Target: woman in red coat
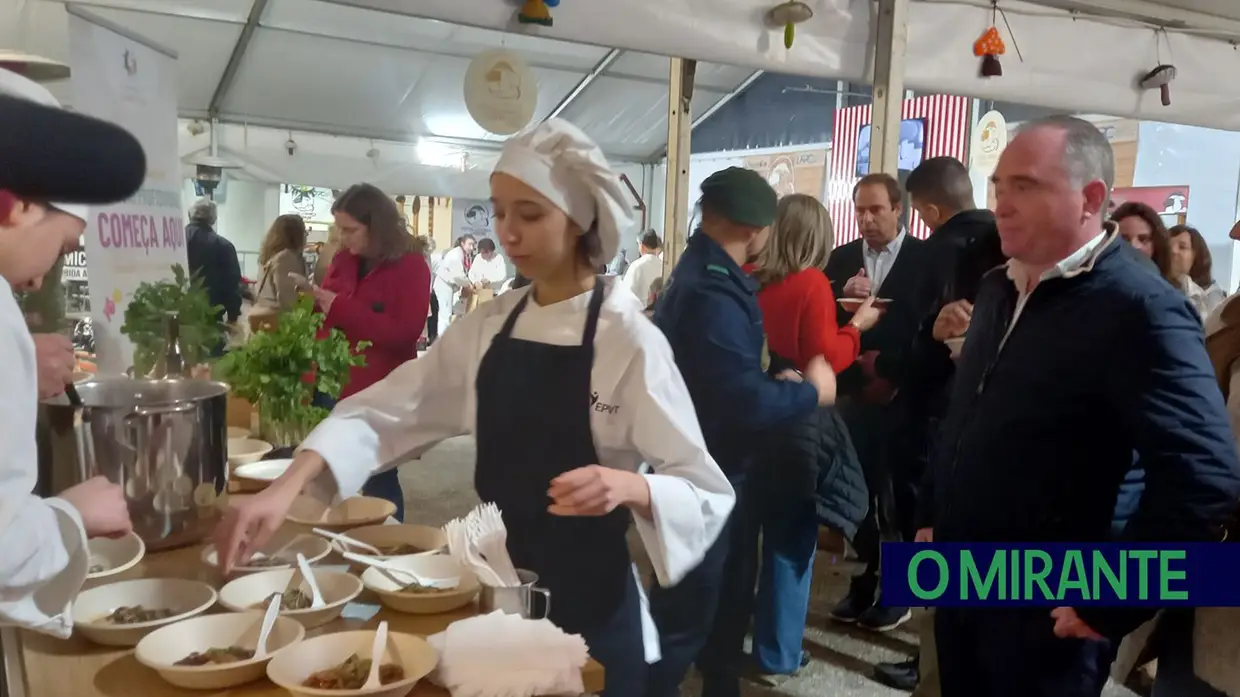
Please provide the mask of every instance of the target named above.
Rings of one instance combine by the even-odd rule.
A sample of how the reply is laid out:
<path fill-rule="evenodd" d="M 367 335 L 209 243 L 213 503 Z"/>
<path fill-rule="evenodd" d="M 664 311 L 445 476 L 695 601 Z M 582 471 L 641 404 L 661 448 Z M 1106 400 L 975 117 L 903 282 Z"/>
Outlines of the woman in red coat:
<path fill-rule="evenodd" d="M 859 355 L 860 335 L 878 321 L 881 311 L 873 306 L 873 299 L 865 301 L 843 328 L 837 322 L 836 300 L 823 270 L 833 245 L 833 226 L 827 210 L 815 197 L 793 193 L 781 199 L 768 241 L 756 265 L 754 275 L 761 285 L 758 298 L 770 353 L 796 365 L 802 371 L 813 356 L 824 356 L 837 374 L 849 366 Z M 817 544 L 818 520 L 812 497 L 799 502 L 773 502 L 757 514 L 763 534 L 761 571 L 755 607 L 753 653 L 757 668 L 764 674 L 792 674 L 804 663 L 801 648 L 810 591 L 814 555 Z"/>
<path fill-rule="evenodd" d="M 340 235 L 341 249 L 332 260 L 322 285 L 313 289 L 318 307 L 326 315 L 320 338 L 333 329 L 341 329 L 355 350 L 359 342 L 370 342 L 363 352 L 366 365 L 353 368 L 341 393 L 342 400 L 380 381 L 401 364 L 416 357 L 418 340 L 426 324 L 429 311 L 431 279 L 427 258 L 416 248 L 416 238 L 410 235 L 394 201 L 378 188 L 368 184 L 357 184 L 345 191 L 333 204 L 332 211 Z M 403 519 L 404 499 L 396 469 L 392 468 L 372 477 L 364 488 L 363 493 L 392 501 L 397 507 L 396 519 Z M 335 403 L 322 394 L 315 400 L 318 405 L 331 408 Z"/>

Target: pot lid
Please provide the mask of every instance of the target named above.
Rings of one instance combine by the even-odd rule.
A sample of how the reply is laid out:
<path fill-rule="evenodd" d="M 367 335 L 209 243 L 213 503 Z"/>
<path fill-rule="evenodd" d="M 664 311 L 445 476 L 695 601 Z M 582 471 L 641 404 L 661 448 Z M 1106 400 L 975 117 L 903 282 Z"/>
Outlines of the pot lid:
<path fill-rule="evenodd" d="M 0 49 L 0 67 L 22 75 L 36 82 L 45 82 L 65 79 L 70 76 L 70 67 L 66 64 L 47 58 L 19 51 L 7 49 Z"/>

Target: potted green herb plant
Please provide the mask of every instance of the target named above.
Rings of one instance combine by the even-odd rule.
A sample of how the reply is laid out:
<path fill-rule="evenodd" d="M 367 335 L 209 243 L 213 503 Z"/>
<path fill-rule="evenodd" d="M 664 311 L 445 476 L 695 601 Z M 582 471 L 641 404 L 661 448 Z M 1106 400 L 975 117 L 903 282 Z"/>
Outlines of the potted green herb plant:
<path fill-rule="evenodd" d="M 201 278 L 189 275 L 180 264 L 172 265 L 173 278 L 169 280 L 141 283 L 135 291 L 124 313 L 124 322 L 119 330 L 134 344 L 133 367 L 135 376 L 148 375 L 166 351 L 166 324 L 169 313 L 176 313 L 180 327 L 180 340 L 187 364 L 193 366 L 201 364 L 210 354 L 210 350 L 222 340 L 223 332 L 218 318 L 222 308 L 212 304 Z"/>
<path fill-rule="evenodd" d="M 248 400 L 258 409 L 262 437 L 278 447 L 297 445 L 310 430 L 327 416 L 328 410 L 310 404 L 316 389 L 333 398 L 338 397 L 352 367 L 364 365 L 364 357 L 358 353 L 370 344 L 360 341 L 356 352 L 351 350 L 348 340 L 340 330 L 334 328 L 324 339 L 315 339 L 323 321 L 323 315 L 314 311 L 312 298 L 305 297 L 292 309 L 281 314 L 274 330 L 255 333 L 244 345 L 229 352 L 216 364 L 214 373 L 230 385 L 232 394 Z M 306 379 L 313 373 L 314 381 Z"/>

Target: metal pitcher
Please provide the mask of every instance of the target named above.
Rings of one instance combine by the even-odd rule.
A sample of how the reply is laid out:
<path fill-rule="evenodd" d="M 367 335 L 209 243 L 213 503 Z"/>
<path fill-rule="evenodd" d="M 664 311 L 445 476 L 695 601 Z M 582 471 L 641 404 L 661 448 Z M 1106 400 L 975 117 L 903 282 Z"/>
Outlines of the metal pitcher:
<path fill-rule="evenodd" d="M 222 383 L 185 379 L 155 380 L 108 376 L 76 384 L 83 406 L 73 407 L 64 395 L 44 402 L 48 432 L 40 443 L 39 494 L 49 497 L 99 474 L 123 487 L 134 529 L 152 551 L 198 542 L 212 531 L 226 500 L 228 475 L 226 406 L 228 387 Z"/>
<path fill-rule="evenodd" d="M 479 596 L 479 607 L 482 614 L 498 610 L 527 619 L 543 619 L 549 615 L 551 596 L 550 591 L 536 585 L 539 579 L 538 574 L 524 569 L 516 569 L 520 585 L 511 587 L 498 587 L 482 584 Z M 543 601 L 541 612 L 537 612 L 534 603 L 534 597 L 541 594 Z"/>

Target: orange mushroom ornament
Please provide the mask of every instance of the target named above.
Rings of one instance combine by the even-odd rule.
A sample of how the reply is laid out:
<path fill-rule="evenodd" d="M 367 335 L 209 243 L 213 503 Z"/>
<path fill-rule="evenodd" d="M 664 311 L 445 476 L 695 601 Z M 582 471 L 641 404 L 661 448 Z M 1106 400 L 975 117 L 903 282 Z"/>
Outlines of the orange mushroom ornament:
<path fill-rule="evenodd" d="M 973 45 L 973 52 L 975 56 L 982 58 L 980 74 L 983 77 L 989 77 L 1002 76 L 1002 67 L 998 57 L 1005 54 L 1006 47 L 996 27 L 990 26 Z"/>

